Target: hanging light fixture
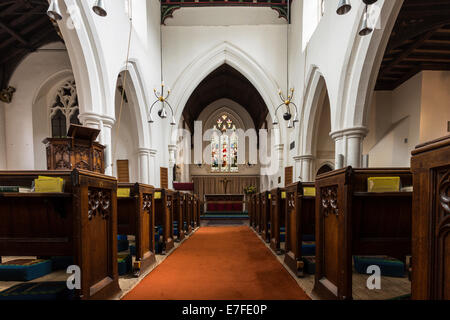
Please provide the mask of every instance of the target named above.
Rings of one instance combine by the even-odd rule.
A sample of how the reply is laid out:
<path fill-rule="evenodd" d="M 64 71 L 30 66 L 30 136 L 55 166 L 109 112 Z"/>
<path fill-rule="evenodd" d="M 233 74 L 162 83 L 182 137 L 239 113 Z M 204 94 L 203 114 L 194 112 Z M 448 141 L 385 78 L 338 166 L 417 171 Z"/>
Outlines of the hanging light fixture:
<path fill-rule="evenodd" d="M 363 17 L 361 28 L 359 32 L 360 37 L 361 36 L 365 36 L 370 34 L 373 30 L 373 28 L 369 26 L 368 17 L 368 6 L 366 5 L 365 11 Z"/>
<path fill-rule="evenodd" d="M 363 17 L 361 28 L 359 32 L 360 37 L 361 36 L 366 36 L 372 33 L 373 32 L 373 28 L 369 25 L 369 17 L 368 6 L 373 4 L 377 2 L 377 0 L 362 0 L 362 2 L 366 5 Z M 350 0 L 340 0 L 338 5 L 337 12 L 338 15 L 344 15 L 348 13 L 351 9 L 351 7 Z"/>
<path fill-rule="evenodd" d="M 171 111 L 171 120 L 170 125 L 174 126 L 176 125 L 173 108 L 168 101 L 168 99 L 171 93 L 170 89 L 167 90 L 167 95 L 165 92 L 165 86 L 163 78 L 163 62 L 162 39 L 162 23 L 160 29 L 160 47 L 161 49 L 160 53 L 161 61 L 160 60 L 161 66 L 161 90 L 154 89 L 154 94 L 157 99 L 151 106 L 149 111 L 148 122 L 150 123 L 154 123 L 154 120 L 152 116 L 152 111 L 154 106 L 160 103 L 160 108 L 158 111 L 158 115 L 161 119 L 165 119 L 168 117 L 167 108 Z"/>
<path fill-rule="evenodd" d="M 299 122 L 298 115 L 298 109 L 295 103 L 293 103 L 294 92 L 294 88 L 289 89 L 289 36 L 290 14 L 290 0 L 288 0 L 287 3 L 288 6 L 287 11 L 287 39 L 286 37 L 287 43 L 287 74 L 286 76 L 287 80 L 287 84 L 286 88 L 287 92 L 286 98 L 283 94 L 282 90 L 279 88 L 278 94 L 282 102 L 277 108 L 275 112 L 273 123 L 274 126 L 280 124 L 277 117 L 277 113 L 280 108 L 284 106 L 286 107 L 286 111 L 283 115 L 283 119 L 288 122 L 288 128 L 294 128 L 295 123 Z M 291 110 L 292 106 L 295 110 L 294 118 L 292 121 L 292 115 Z"/>
<path fill-rule="evenodd" d="M 103 0 L 96 0 L 94 6 L 93 4 L 92 10 L 98 15 L 102 17 L 103 17 L 107 16 L 107 12 L 105 7 L 104 2 Z"/>
<path fill-rule="evenodd" d="M 340 0 L 338 5 L 337 14 L 340 15 L 344 15 L 351 11 L 351 5 L 350 0 Z"/>
<path fill-rule="evenodd" d="M 52 19 L 56 21 L 62 20 L 62 14 L 57 0 L 52 0 L 47 11 L 47 15 Z"/>

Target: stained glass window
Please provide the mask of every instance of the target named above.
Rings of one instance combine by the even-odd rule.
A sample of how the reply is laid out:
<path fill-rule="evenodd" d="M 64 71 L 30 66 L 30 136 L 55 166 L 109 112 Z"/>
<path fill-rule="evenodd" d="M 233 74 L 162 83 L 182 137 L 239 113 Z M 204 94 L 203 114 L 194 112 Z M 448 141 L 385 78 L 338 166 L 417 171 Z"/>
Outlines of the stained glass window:
<path fill-rule="evenodd" d="M 238 135 L 235 133 L 236 127 L 232 120 L 225 113 L 217 119 L 214 129 L 216 129 L 221 132 L 220 136 L 216 131 L 212 136 L 211 145 L 212 160 L 211 167 L 211 172 L 238 172 L 237 156 L 238 144 Z M 233 130 L 234 132 L 229 136 L 226 134 L 227 130 Z"/>

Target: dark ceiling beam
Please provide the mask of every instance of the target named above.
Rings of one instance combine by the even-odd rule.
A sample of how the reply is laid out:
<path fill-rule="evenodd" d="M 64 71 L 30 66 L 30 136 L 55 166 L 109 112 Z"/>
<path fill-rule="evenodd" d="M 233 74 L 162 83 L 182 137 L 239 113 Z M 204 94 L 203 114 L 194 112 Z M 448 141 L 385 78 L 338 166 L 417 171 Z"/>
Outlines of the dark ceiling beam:
<path fill-rule="evenodd" d="M 26 47 L 31 48 L 29 41 L 24 38 L 18 33 L 10 28 L 6 23 L 1 20 L 0 21 L 0 27 L 12 36 L 18 41 L 22 43 Z"/>
<path fill-rule="evenodd" d="M 391 70 L 395 65 L 399 64 L 406 58 L 416 49 L 418 48 L 427 40 L 433 35 L 434 31 L 429 31 L 423 35 L 416 41 L 410 46 L 406 49 L 402 51 L 400 55 L 394 60 L 388 64 L 385 68 L 382 68 L 380 72 L 380 76 L 382 76 Z"/>

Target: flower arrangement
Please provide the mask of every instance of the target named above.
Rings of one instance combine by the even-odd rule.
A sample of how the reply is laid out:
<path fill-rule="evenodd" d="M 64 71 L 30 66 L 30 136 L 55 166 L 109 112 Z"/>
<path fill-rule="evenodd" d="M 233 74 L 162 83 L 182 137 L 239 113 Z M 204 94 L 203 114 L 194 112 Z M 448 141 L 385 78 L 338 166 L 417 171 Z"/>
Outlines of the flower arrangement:
<path fill-rule="evenodd" d="M 257 190 L 256 186 L 251 185 L 251 186 L 246 187 L 244 188 L 244 192 L 246 195 L 255 194 Z"/>

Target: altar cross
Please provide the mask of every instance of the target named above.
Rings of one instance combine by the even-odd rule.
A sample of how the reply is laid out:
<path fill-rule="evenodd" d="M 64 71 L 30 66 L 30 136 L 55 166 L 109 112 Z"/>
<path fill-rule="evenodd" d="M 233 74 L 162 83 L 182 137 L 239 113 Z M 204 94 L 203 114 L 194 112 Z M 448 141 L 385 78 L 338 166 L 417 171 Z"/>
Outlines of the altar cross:
<path fill-rule="evenodd" d="M 227 190 L 228 182 L 230 182 L 232 181 L 226 178 L 225 178 L 222 180 L 219 181 L 222 182 L 224 186 L 224 193 L 227 194 Z"/>

